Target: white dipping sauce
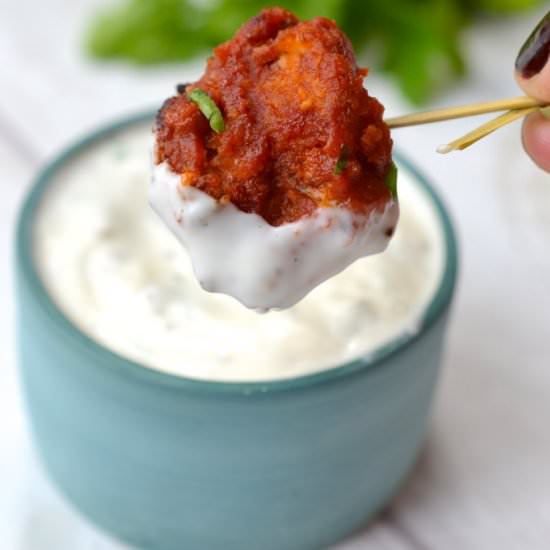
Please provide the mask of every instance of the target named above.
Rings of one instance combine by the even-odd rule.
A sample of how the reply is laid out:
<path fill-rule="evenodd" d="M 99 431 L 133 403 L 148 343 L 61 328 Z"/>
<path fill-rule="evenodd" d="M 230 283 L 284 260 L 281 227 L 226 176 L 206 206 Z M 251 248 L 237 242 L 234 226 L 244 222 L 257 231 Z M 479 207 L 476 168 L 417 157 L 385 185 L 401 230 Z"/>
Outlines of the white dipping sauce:
<path fill-rule="evenodd" d="M 383 212 L 374 212 L 368 216 L 355 213 L 344 207 L 319 208 L 309 217 L 275 227 L 256 214 L 243 212 L 231 203 L 221 204 L 207 194 L 193 187 L 182 185 L 180 176 L 172 172 L 166 161 L 153 167 L 153 176 L 149 194 L 151 205 L 174 234 L 185 246 L 188 251 L 194 271 L 200 284 L 205 290 L 223 293 L 234 297 L 247 307 L 258 310 L 283 309 L 294 305 L 319 284 L 340 272 L 359 258 L 382 252 L 390 240 L 387 230 L 394 231 L 399 214 L 398 202 L 390 201 Z"/>
<path fill-rule="evenodd" d="M 78 327 L 105 347 L 147 366 L 178 375 L 220 381 L 261 381 L 292 377 L 320 371 L 370 353 L 396 336 L 416 330 L 419 319 L 441 280 L 444 259 L 442 230 L 436 212 L 426 194 L 405 170 L 401 170 L 399 184 L 401 215 L 396 233 L 385 253 L 359 260 L 343 272 L 322 284 L 295 306 L 287 310 L 260 315 L 245 308 L 231 297 L 203 292 L 194 276 L 185 250 L 148 206 L 150 128 L 144 125 L 123 131 L 92 147 L 63 167 L 55 176 L 39 208 L 34 232 L 36 261 L 45 285 L 55 302 Z"/>

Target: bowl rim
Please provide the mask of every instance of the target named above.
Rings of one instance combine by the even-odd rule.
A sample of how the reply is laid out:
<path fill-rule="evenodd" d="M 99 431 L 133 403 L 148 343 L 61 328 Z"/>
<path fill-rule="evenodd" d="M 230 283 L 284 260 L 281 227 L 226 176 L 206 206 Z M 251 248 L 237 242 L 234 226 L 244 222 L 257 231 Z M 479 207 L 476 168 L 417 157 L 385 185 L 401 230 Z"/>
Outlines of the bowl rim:
<path fill-rule="evenodd" d="M 448 212 L 442 201 L 424 175 L 408 160 L 398 153 L 393 153 L 398 165 L 405 168 L 427 194 L 434 207 L 443 231 L 444 267 L 440 282 L 436 291 L 420 317 L 415 330 L 402 333 L 379 348 L 353 360 L 312 373 L 293 377 L 263 381 L 214 381 L 193 378 L 167 372 L 147 366 L 111 350 L 88 335 L 73 322 L 53 300 L 42 281 L 35 264 L 33 250 L 33 227 L 34 215 L 51 180 L 63 166 L 88 148 L 118 132 L 154 119 L 155 111 L 147 111 L 117 119 L 86 134 L 64 149 L 40 170 L 28 190 L 17 219 L 15 250 L 18 275 L 26 283 L 39 307 L 46 313 L 50 321 L 68 335 L 72 343 L 95 356 L 99 365 L 112 369 L 123 369 L 122 373 L 147 383 L 196 391 L 249 395 L 301 389 L 367 372 L 380 367 L 389 359 L 402 352 L 423 335 L 449 308 L 456 283 L 458 268 L 457 238 Z"/>

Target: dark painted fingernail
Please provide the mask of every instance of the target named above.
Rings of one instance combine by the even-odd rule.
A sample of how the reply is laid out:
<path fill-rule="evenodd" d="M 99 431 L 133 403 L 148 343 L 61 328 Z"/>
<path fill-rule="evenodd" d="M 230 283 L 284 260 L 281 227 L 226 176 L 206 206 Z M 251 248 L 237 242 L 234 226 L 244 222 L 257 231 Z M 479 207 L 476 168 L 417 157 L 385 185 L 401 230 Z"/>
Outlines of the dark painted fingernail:
<path fill-rule="evenodd" d="M 521 48 L 515 63 L 516 69 L 522 77 L 527 79 L 531 78 L 540 72 L 546 64 L 550 56 L 550 11 L 539 23 Z"/>

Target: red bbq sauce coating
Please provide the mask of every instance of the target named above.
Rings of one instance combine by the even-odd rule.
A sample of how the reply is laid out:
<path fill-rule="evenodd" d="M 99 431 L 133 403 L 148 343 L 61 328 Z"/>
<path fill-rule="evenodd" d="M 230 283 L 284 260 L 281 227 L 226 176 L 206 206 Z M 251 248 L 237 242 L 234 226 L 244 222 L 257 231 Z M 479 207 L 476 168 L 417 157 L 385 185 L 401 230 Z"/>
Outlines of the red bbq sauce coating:
<path fill-rule="evenodd" d="M 180 94 L 167 100 L 159 112 L 156 127 L 156 163 L 167 161 L 172 171 L 182 175 L 182 184 L 194 186 L 221 202 L 231 202 L 242 211 L 257 213 L 273 226 L 295 221 L 310 214 L 320 206 L 342 206 L 364 214 L 383 209 L 392 196 L 383 181 L 391 165 L 392 143 L 389 130 L 382 119 L 383 107 L 377 100 L 369 96 L 362 83 L 367 71 L 357 66 L 350 42 L 332 21 L 322 18 L 301 22 L 291 13 L 278 7 L 264 11 L 244 24 L 234 38 L 215 49 L 203 77 Z M 225 130 L 218 134 L 211 129 L 208 121 L 185 93 L 199 87 L 210 95 L 224 115 Z M 348 159 L 341 174 L 334 169 L 345 147 Z"/>

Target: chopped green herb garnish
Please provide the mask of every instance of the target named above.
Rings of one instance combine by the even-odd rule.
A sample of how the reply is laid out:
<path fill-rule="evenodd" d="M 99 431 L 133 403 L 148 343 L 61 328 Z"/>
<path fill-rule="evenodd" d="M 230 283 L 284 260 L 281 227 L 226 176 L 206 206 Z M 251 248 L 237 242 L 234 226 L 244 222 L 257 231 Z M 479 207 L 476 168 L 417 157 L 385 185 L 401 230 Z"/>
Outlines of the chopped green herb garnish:
<path fill-rule="evenodd" d="M 395 163 L 393 161 L 385 178 L 385 183 L 391 194 L 394 199 L 397 199 L 397 183 L 398 169 Z"/>
<path fill-rule="evenodd" d="M 347 145 L 344 144 L 341 146 L 339 158 L 336 162 L 334 170 L 334 175 L 338 176 L 342 174 L 346 168 L 348 163 L 349 157 L 349 151 Z"/>
<path fill-rule="evenodd" d="M 188 98 L 197 105 L 204 116 L 208 119 L 210 126 L 214 132 L 219 133 L 224 132 L 225 126 L 223 116 L 219 108 L 209 95 L 203 90 L 199 88 L 196 88 L 187 94 Z"/>

